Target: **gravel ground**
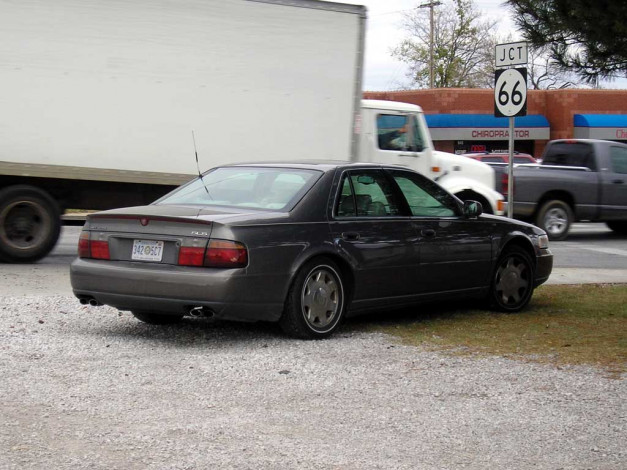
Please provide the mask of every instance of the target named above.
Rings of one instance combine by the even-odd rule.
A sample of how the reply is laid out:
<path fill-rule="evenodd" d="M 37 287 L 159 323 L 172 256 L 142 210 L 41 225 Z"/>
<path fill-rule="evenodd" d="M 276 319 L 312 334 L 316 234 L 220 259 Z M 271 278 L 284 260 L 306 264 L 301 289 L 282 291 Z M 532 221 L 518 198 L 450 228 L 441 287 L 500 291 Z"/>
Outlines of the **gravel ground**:
<path fill-rule="evenodd" d="M 312 342 L 285 339 L 272 325 L 251 325 L 189 320 L 178 326 L 156 327 L 140 323 L 129 315 L 104 307 L 97 309 L 82 306 L 68 296 L 1 297 L 0 303 L 0 469 L 95 469 L 158 469 L 235 468 L 239 469 L 328 468 L 409 468 L 627 469 L 625 442 L 627 416 L 625 380 L 607 378 L 595 369 L 579 368 L 560 369 L 498 358 L 456 357 L 400 345 L 387 335 L 360 333 L 350 322 L 331 340 Z"/>

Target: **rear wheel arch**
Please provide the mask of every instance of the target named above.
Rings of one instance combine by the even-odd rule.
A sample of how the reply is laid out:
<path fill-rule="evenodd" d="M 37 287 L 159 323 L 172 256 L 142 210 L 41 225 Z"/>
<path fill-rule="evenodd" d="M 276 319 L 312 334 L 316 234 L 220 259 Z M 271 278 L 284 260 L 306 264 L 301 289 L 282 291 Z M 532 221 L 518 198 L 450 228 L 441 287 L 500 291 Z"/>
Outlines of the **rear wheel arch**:
<path fill-rule="evenodd" d="M 321 252 L 312 253 L 302 259 L 299 260 L 292 271 L 290 280 L 287 291 L 289 292 L 295 281 L 298 274 L 303 268 L 306 265 L 317 258 L 324 258 L 329 259 L 337 264 L 343 279 L 346 301 L 348 307 L 355 287 L 355 278 L 353 269 L 348 261 L 336 253 L 332 252 L 321 251 Z"/>
<path fill-rule="evenodd" d="M 576 216 L 575 205 L 575 199 L 573 195 L 567 191 L 561 190 L 557 190 L 553 191 L 549 191 L 543 194 L 537 202 L 534 209 L 533 218 L 534 220 L 536 218 L 543 205 L 547 202 L 553 200 L 561 201 L 568 205 L 574 216 Z"/>

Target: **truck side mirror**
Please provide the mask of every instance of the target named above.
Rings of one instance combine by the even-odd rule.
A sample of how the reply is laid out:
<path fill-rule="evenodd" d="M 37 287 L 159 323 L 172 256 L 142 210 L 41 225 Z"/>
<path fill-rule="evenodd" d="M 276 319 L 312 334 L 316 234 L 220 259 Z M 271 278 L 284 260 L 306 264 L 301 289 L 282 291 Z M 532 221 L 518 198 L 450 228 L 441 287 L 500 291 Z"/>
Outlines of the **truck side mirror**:
<path fill-rule="evenodd" d="M 477 201 L 468 200 L 464 202 L 463 209 L 463 213 L 464 217 L 469 218 L 475 218 L 481 215 L 483 212 L 482 204 Z"/>

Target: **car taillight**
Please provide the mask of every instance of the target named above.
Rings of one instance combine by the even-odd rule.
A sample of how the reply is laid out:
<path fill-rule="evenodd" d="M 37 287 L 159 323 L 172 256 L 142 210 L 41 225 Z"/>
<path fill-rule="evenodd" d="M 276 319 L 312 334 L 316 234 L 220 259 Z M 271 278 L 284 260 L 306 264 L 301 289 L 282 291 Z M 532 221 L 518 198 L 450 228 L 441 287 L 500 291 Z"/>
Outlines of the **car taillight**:
<path fill-rule="evenodd" d="M 81 258 L 91 258 L 90 249 L 89 232 L 85 231 L 82 231 L 79 238 L 78 247 L 78 256 Z"/>
<path fill-rule="evenodd" d="M 204 245 L 201 247 L 185 246 L 181 246 L 179 250 L 178 261 L 178 265 L 185 266 L 203 266 L 205 251 L 205 247 Z"/>
<path fill-rule="evenodd" d="M 82 231 L 79 238 L 78 249 L 78 256 L 81 258 L 103 259 L 108 260 L 110 259 L 109 244 L 107 240 L 91 240 L 89 231 Z"/>
<path fill-rule="evenodd" d="M 90 240 L 90 247 L 91 257 L 95 259 L 102 259 L 109 260 L 110 258 L 109 245 L 108 241 Z"/>
<path fill-rule="evenodd" d="M 210 240 L 204 258 L 204 266 L 210 267 L 231 268 L 238 268 L 245 267 L 248 263 L 248 256 L 246 247 L 242 243 L 225 240 Z"/>

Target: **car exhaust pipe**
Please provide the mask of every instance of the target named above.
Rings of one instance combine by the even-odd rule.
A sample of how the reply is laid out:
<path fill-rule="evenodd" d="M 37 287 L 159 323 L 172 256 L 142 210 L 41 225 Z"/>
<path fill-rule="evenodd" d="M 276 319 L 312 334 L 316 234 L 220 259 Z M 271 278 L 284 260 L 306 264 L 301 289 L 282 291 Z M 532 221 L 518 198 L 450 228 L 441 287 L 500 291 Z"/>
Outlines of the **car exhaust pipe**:
<path fill-rule="evenodd" d="M 100 306 L 104 305 L 103 304 L 99 302 L 94 298 L 90 296 L 83 296 L 79 298 L 79 300 L 80 304 L 84 305 L 88 305 L 88 304 L 93 307 Z"/>
<path fill-rule="evenodd" d="M 190 308 L 189 312 L 188 312 L 191 317 L 198 318 L 209 318 L 213 317 L 214 313 L 212 310 L 207 307 L 203 306 L 198 306 Z"/>

